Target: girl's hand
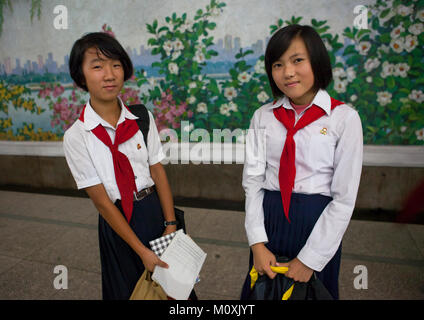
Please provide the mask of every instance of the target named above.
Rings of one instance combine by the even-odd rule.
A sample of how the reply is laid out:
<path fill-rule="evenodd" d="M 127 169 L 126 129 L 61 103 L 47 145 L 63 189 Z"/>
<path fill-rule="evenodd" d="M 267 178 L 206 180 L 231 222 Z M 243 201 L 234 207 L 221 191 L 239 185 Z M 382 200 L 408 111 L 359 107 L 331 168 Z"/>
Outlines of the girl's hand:
<path fill-rule="evenodd" d="M 314 270 L 303 264 L 299 259 L 295 258 L 294 259 L 290 261 L 287 263 L 277 263 L 277 266 L 284 267 L 288 267 L 288 271 L 285 274 L 285 276 L 299 282 L 308 282 L 310 279 L 312 275 Z"/>
<path fill-rule="evenodd" d="M 253 255 L 254 265 L 255 268 L 260 275 L 266 274 L 271 279 L 275 278 L 276 273 L 271 270 L 270 266 L 276 266 L 276 260 L 275 256 L 272 252 L 267 249 L 263 243 L 257 243 L 251 247 Z"/>
<path fill-rule="evenodd" d="M 161 260 L 159 258 L 154 252 L 146 248 L 141 257 L 142 260 L 145 267 L 148 271 L 153 272 L 156 265 L 161 267 L 164 268 L 169 268 L 168 264 Z"/>
<path fill-rule="evenodd" d="M 175 225 L 170 225 L 166 226 L 165 230 L 162 236 L 165 236 L 166 235 L 174 232 L 177 231 L 177 226 Z"/>

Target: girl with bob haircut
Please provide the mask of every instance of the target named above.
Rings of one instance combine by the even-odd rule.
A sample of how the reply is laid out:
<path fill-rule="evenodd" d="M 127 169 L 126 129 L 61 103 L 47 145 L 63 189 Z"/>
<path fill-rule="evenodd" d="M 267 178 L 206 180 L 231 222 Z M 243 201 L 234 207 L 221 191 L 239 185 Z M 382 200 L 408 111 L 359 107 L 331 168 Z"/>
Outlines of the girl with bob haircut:
<path fill-rule="evenodd" d="M 176 231 L 176 225 L 172 194 L 164 169 L 160 162 L 164 157 L 158 132 L 152 115 L 149 110 L 150 124 L 146 147 L 142 134 L 136 122 L 137 117 L 131 113 L 118 96 L 126 80 L 132 76 L 133 68 L 130 58 L 116 39 L 107 34 L 99 32 L 85 35 L 74 43 L 70 56 L 69 65 L 71 77 L 79 87 L 89 92 L 90 96 L 78 120 L 64 134 L 64 150 L 67 162 L 79 189 L 85 189 L 88 195 L 99 212 L 98 230 L 102 276 L 102 291 L 103 299 L 128 299 L 145 268 L 151 272 L 157 266 L 168 268 L 167 264 L 159 259 L 150 249 L 149 241 L 169 233 Z"/>
<path fill-rule="evenodd" d="M 352 215 L 358 190 L 362 166 L 363 144 L 362 127 L 358 113 L 351 107 L 329 96 L 325 89 L 332 80 L 332 70 L 329 56 L 324 44 L 316 31 L 311 26 L 289 25 L 277 31 L 270 39 L 265 52 L 265 67 L 275 100 L 259 108 L 253 115 L 246 141 L 246 155 L 242 182 L 246 195 L 246 211 L 245 226 L 250 249 L 249 272 L 253 265 L 259 274 L 273 278 L 277 275 L 271 270 L 271 266 L 289 267 L 286 276 L 300 282 L 308 282 L 314 272 L 335 299 L 339 299 L 338 282 L 341 254 L 341 241 Z M 248 273 L 242 291 L 241 299 L 248 299 L 250 292 L 250 277 Z M 289 263 L 278 263 L 275 257 L 288 257 Z"/>

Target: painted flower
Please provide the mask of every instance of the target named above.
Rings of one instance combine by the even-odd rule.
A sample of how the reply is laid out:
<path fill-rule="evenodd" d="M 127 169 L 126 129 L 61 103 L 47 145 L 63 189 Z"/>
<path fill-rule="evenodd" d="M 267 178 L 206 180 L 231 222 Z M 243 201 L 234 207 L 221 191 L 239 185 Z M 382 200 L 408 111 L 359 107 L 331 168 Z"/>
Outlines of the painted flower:
<path fill-rule="evenodd" d="M 409 32 L 417 36 L 421 34 L 424 30 L 424 25 L 421 23 L 414 23 L 416 24 L 412 24 L 408 29 Z"/>
<path fill-rule="evenodd" d="M 418 41 L 417 36 L 413 35 L 409 35 L 405 37 L 404 47 L 407 52 L 411 52 L 418 44 Z"/>
<path fill-rule="evenodd" d="M 264 61 L 260 60 L 258 60 L 255 65 L 254 68 L 255 73 L 262 74 L 266 73 L 265 72 L 265 66 Z"/>
<path fill-rule="evenodd" d="M 173 43 L 169 40 L 168 40 L 164 42 L 163 48 L 165 51 L 168 57 L 170 55 L 173 49 Z"/>
<path fill-rule="evenodd" d="M 230 116 L 230 108 L 228 104 L 222 104 L 220 107 L 220 113 L 223 115 Z"/>
<path fill-rule="evenodd" d="M 190 96 L 187 100 L 188 103 L 190 104 L 194 104 L 196 101 L 196 97 L 192 96 Z"/>
<path fill-rule="evenodd" d="M 182 130 L 185 132 L 189 132 L 194 129 L 194 125 L 195 124 L 191 123 L 190 124 L 183 127 Z"/>
<path fill-rule="evenodd" d="M 343 93 L 346 92 L 347 82 L 346 80 L 342 80 L 335 78 L 334 83 L 334 90 L 339 93 Z"/>
<path fill-rule="evenodd" d="M 238 75 L 238 81 L 242 82 L 240 83 L 245 83 L 249 81 L 251 79 L 251 75 L 250 74 L 246 72 L 243 72 Z"/>
<path fill-rule="evenodd" d="M 396 39 L 392 39 L 391 43 L 390 41 L 390 46 L 393 51 L 397 53 L 401 53 L 403 51 L 404 47 L 404 42 L 402 38 L 398 38 Z"/>
<path fill-rule="evenodd" d="M 369 72 L 376 68 L 380 65 L 380 60 L 377 58 L 369 58 L 371 59 L 367 59 L 367 61 L 365 63 L 364 67 L 367 72 Z"/>
<path fill-rule="evenodd" d="M 407 77 L 407 74 L 410 69 L 410 66 L 406 63 L 398 63 L 400 64 L 396 64 L 394 68 L 394 74 L 395 76 L 399 76 L 403 78 Z"/>
<path fill-rule="evenodd" d="M 419 130 L 416 130 L 415 132 L 417 139 L 423 141 L 424 139 L 424 128 L 423 128 Z"/>
<path fill-rule="evenodd" d="M 396 8 L 397 13 L 402 16 L 404 16 L 404 17 L 412 14 L 413 12 L 413 6 L 405 6 L 401 4 Z"/>
<path fill-rule="evenodd" d="M 391 35 L 392 38 L 398 38 L 402 32 L 406 31 L 405 30 L 402 25 L 398 25 L 400 26 L 395 27 L 392 31 L 390 35 Z"/>
<path fill-rule="evenodd" d="M 202 63 L 206 61 L 205 56 L 202 51 L 196 51 L 195 57 L 192 59 L 198 63 Z"/>
<path fill-rule="evenodd" d="M 169 63 L 168 68 L 169 72 L 172 74 L 178 74 L 179 70 L 178 65 L 175 63 Z"/>
<path fill-rule="evenodd" d="M 353 102 L 357 100 L 357 95 L 353 94 L 350 98 L 351 101 Z"/>
<path fill-rule="evenodd" d="M 367 76 L 366 79 L 366 80 L 368 83 L 372 83 L 373 80 L 371 76 Z"/>
<path fill-rule="evenodd" d="M 269 97 L 265 91 L 261 91 L 257 96 L 258 101 L 262 103 L 265 103 L 269 98 Z"/>
<path fill-rule="evenodd" d="M 357 43 L 356 48 L 359 53 L 359 54 L 363 55 L 367 55 L 367 54 L 371 47 L 371 43 L 367 41 L 362 41 L 358 44 Z"/>
<path fill-rule="evenodd" d="M 192 89 L 197 87 L 197 86 L 196 82 L 190 82 L 189 87 L 189 89 Z"/>
<path fill-rule="evenodd" d="M 378 92 L 377 95 L 377 102 L 382 106 L 384 106 L 392 102 L 391 97 L 392 99 L 392 94 L 386 91 L 382 92 Z"/>
<path fill-rule="evenodd" d="M 421 90 L 417 90 L 416 89 L 412 90 L 408 97 L 408 98 L 417 102 L 420 103 L 424 102 L 424 94 Z"/>
<path fill-rule="evenodd" d="M 238 110 L 238 108 L 237 104 L 236 104 L 232 101 L 230 101 L 228 105 L 229 106 L 229 110 L 235 112 L 239 111 Z"/>
<path fill-rule="evenodd" d="M 178 51 L 183 50 L 184 48 L 184 46 L 182 42 L 180 42 L 182 41 L 178 39 L 176 40 L 172 43 L 173 48 Z"/>
<path fill-rule="evenodd" d="M 199 113 L 207 113 L 208 111 L 206 103 L 202 102 L 198 104 L 197 107 L 196 111 Z"/>
<path fill-rule="evenodd" d="M 382 72 L 380 74 L 382 78 L 385 78 L 389 76 L 394 74 L 395 66 L 386 61 L 384 61 L 382 65 Z"/>
<path fill-rule="evenodd" d="M 229 100 L 231 100 L 237 96 L 237 94 L 236 90 L 232 87 L 228 87 L 224 89 L 224 96 Z"/>
<path fill-rule="evenodd" d="M 417 13 L 416 17 L 422 22 L 424 22 L 424 8 L 420 10 L 417 12 Z"/>
<path fill-rule="evenodd" d="M 346 69 L 347 80 L 348 82 L 352 82 L 356 77 L 356 70 L 355 72 L 354 67 L 350 67 Z"/>
<path fill-rule="evenodd" d="M 339 67 L 333 69 L 333 76 L 336 78 L 341 78 L 346 76 L 346 73 L 344 69 Z"/>

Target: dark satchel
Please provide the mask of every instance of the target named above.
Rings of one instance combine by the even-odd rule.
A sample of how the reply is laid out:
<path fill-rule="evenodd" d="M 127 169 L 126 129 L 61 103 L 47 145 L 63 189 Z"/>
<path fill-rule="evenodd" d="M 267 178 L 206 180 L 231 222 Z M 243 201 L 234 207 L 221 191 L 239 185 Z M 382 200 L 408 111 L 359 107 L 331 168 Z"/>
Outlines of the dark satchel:
<path fill-rule="evenodd" d="M 147 108 L 142 104 L 135 105 L 129 105 L 129 111 L 139 118 L 136 121 L 139 128 L 143 135 L 144 142 L 147 149 L 147 138 L 149 130 L 150 120 Z M 184 233 L 188 233 L 186 231 L 184 216 L 184 211 L 183 211 L 175 207 L 174 206 L 174 210 L 177 223 L 177 229 L 183 229 Z"/>
<path fill-rule="evenodd" d="M 306 283 L 296 282 L 291 278 L 287 278 L 284 274 L 288 268 L 278 267 L 271 267 L 272 270 L 278 273 L 274 279 L 270 279 L 267 275 L 258 275 L 253 266 L 250 273 L 251 279 L 251 293 L 248 300 L 332 300 L 333 298 L 324 286 L 321 281 L 317 278 L 315 272 L 311 277 L 310 281 Z M 276 257 L 277 262 L 284 263 L 290 261 L 287 257 Z"/>

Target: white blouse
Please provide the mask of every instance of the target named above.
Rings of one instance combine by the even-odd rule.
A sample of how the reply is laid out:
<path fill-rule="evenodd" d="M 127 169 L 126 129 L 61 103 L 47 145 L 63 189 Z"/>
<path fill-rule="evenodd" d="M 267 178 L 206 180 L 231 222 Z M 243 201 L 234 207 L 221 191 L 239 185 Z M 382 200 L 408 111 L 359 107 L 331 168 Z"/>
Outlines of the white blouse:
<path fill-rule="evenodd" d="M 114 142 L 116 129 L 96 113 L 88 101 L 86 105 L 83 123 L 79 119 L 65 132 L 63 143 L 66 160 L 79 190 L 98 184 L 103 184 L 111 201 L 114 202 L 118 199 L 122 199 L 116 182 L 111 152 L 109 148 L 90 131 L 100 124 L 104 126 L 111 139 L 112 143 Z M 150 125 L 147 139 L 148 143 L 147 150 L 145 145 L 142 132 L 140 130 L 130 139 L 119 145 L 118 150 L 127 156 L 134 172 L 137 189 L 139 191 L 144 188 L 154 185 L 150 172 L 149 166 L 153 165 L 161 161 L 165 158 L 156 125 L 153 116 L 149 110 Z M 121 113 L 118 121 L 117 126 L 126 119 L 139 119 L 125 108 L 121 100 L 119 100 L 121 107 Z"/>
<path fill-rule="evenodd" d="M 338 248 L 351 217 L 355 203 L 362 169 L 363 149 L 363 138 L 361 121 L 357 111 L 345 104 L 340 105 L 331 111 L 331 98 L 325 90 L 319 90 L 311 104 L 319 106 L 326 112 L 324 116 L 300 130 L 294 136 L 296 147 L 296 177 L 293 192 L 305 194 L 321 194 L 334 198 L 327 206 L 316 223 L 305 245 L 301 250 L 297 257 L 304 264 L 317 271 L 321 271 L 334 255 Z M 264 224 L 263 200 L 264 189 L 280 191 L 278 176 L 281 155 L 285 141 L 287 129 L 274 117 L 273 109 L 282 105 L 287 109 L 293 109 L 288 98 L 284 97 L 278 100 L 275 104 L 269 103 L 256 110 L 252 118 L 246 141 L 246 155 L 243 173 L 243 185 L 246 195 L 246 201 L 245 205 L 246 213 L 245 224 L 249 245 L 261 242 L 268 242 Z M 297 122 L 310 106 L 299 115 L 295 112 Z"/>

